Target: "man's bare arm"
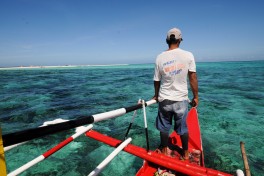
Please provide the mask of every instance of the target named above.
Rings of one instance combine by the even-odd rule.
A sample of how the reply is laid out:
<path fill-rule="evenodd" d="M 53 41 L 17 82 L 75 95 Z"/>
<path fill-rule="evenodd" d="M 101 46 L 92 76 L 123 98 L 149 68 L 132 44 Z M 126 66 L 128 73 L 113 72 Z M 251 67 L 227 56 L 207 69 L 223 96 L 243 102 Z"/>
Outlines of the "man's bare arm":
<path fill-rule="evenodd" d="M 190 72 L 188 73 L 189 77 L 190 85 L 192 90 L 193 96 L 193 98 L 192 102 L 196 108 L 198 105 L 198 101 L 199 103 L 198 96 L 198 82 L 196 72 Z"/>
<path fill-rule="evenodd" d="M 153 98 L 154 99 L 157 101 L 158 101 L 158 98 L 160 86 L 160 81 L 154 81 L 154 86 L 155 94 Z"/>

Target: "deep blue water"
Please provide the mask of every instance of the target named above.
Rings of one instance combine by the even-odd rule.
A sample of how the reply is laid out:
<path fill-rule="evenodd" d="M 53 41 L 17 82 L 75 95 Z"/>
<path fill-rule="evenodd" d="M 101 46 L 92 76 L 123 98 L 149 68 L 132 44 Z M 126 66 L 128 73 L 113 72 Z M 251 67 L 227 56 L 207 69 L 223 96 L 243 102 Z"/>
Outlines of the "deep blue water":
<path fill-rule="evenodd" d="M 41 126 L 44 122 L 59 118 L 66 119 L 75 119 L 84 115 L 91 115 L 136 104 L 139 98 L 147 100 L 151 99 L 153 95 L 153 77 L 154 65 L 149 63 L 144 65 L 131 65 L 96 67 L 55 68 L 0 70 L 0 118 L 3 134 Z M 243 164 L 239 142 L 244 140 L 252 175 L 263 175 L 264 155 L 264 131 L 262 125 L 264 121 L 264 61 L 254 61 L 250 62 L 197 63 L 197 71 L 199 83 L 199 92 L 200 102 L 198 110 L 205 154 L 205 166 L 231 173 L 238 169 L 243 169 Z M 81 136 L 64 148 L 47 159 L 29 169 L 21 175 L 57 175 L 76 176 L 87 175 L 114 149 L 88 138 Z M 73 134 L 75 130 L 70 130 L 31 141 L 5 153 L 8 173 L 38 156 Z M 142 160 L 122 151 L 105 169 L 100 175 L 134 175 L 142 165 Z M 119 139 L 123 139 L 133 113 L 129 113 L 121 117 L 97 123 L 93 126 L 96 130 L 110 135 Z M 130 132 L 133 144 L 146 147 L 145 142 L 144 128 L 142 111 L 140 109 Z M 157 111 L 157 105 L 147 107 L 148 126 L 151 149 L 155 149 L 159 143 L 159 132 L 155 129 L 154 124 Z"/>

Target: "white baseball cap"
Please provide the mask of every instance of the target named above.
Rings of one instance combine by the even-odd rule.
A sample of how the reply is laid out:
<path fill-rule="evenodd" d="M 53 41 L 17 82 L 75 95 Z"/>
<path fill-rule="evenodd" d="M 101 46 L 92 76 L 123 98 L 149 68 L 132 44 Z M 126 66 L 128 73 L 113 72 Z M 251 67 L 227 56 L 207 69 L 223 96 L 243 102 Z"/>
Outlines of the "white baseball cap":
<path fill-rule="evenodd" d="M 182 39 L 182 35 L 180 30 L 177 28 L 173 28 L 169 30 L 167 34 L 167 39 L 169 40 L 171 35 L 175 35 L 175 39 Z"/>

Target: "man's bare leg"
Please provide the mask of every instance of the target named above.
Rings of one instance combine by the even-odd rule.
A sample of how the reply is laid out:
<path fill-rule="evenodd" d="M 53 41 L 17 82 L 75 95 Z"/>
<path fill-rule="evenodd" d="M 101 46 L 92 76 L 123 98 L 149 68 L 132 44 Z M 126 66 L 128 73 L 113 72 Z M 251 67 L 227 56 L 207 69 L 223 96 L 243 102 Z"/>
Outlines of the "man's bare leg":
<path fill-rule="evenodd" d="M 189 158 L 188 143 L 189 138 L 189 134 L 187 133 L 184 134 L 180 136 L 182 144 L 183 153 L 182 156 L 184 160 L 188 160 Z"/>

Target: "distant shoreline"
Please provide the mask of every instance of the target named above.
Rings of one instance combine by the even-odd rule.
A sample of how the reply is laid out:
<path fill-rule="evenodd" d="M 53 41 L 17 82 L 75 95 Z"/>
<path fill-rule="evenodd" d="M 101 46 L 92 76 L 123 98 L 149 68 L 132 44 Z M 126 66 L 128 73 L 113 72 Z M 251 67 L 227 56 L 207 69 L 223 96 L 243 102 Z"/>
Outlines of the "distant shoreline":
<path fill-rule="evenodd" d="M 101 67 L 122 66 L 133 65 L 150 64 L 154 64 L 154 62 L 152 63 L 146 63 L 134 64 L 136 63 L 130 64 L 108 64 L 86 65 L 66 65 L 48 66 L 23 66 L 5 67 L 0 67 L 0 70 L 4 70 L 21 69 L 37 69 L 54 68 L 69 68 L 86 67 Z M 195 63 L 225 63 L 242 62 L 263 62 L 264 60 L 241 60 L 239 61 L 198 61 Z"/>
<path fill-rule="evenodd" d="M 67 65 L 59 66 L 61 65 L 55 66 L 24 66 L 8 67 L 0 67 L 0 70 L 4 70 L 17 69 L 38 69 L 53 68 L 68 68 L 83 67 L 97 67 L 112 66 L 118 66 L 131 65 L 129 64 L 111 64 L 107 65 Z"/>

